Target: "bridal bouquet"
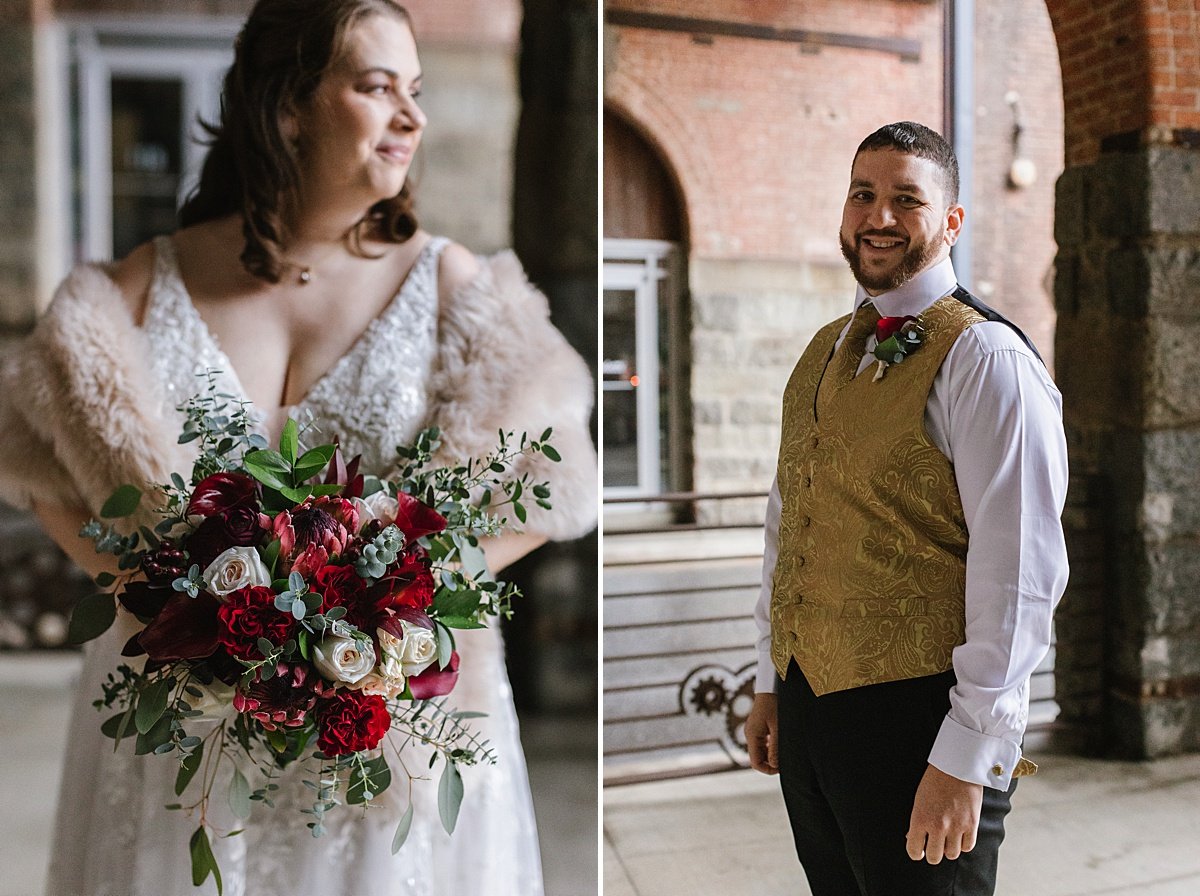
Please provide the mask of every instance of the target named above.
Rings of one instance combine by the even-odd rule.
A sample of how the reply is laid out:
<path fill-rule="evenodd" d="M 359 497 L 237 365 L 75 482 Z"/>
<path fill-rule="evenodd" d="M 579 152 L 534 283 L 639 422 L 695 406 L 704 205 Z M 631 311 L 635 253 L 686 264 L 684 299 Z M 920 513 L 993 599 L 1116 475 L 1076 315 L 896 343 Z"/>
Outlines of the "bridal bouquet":
<path fill-rule="evenodd" d="M 189 483 L 177 474 L 153 492 L 157 524 L 124 531 L 92 520 L 80 533 L 117 557 L 120 573 L 97 576 L 102 592 L 80 601 L 70 621 L 73 642 L 95 639 L 112 625 L 119 604 L 145 625 L 124 647 L 123 656 L 144 659 L 117 668 L 95 706 L 115 710 L 100 728 L 118 743 L 131 738 L 135 753 L 173 755 L 179 763 L 173 809 L 196 813 L 199 823 L 190 843 L 193 881 L 198 887 L 211 873 L 222 890 L 207 814 L 220 767 L 228 767 L 228 803 L 237 817 L 248 818 L 254 801 L 272 807 L 280 769 L 301 762 L 312 797 L 308 826 L 315 837 L 323 834 L 325 814 L 342 803 L 366 806 L 392 782 L 388 759 L 415 742 L 432 747 L 430 767 L 442 760 L 438 802 L 443 826 L 452 833 L 464 790 L 458 766 L 497 758 L 466 722 L 480 714 L 449 709 L 443 697 L 454 687 L 460 666 L 453 631 L 483 627 L 488 617 L 508 613 L 517 589 L 488 575 L 477 540 L 508 529 L 507 511 L 523 523 L 527 497 L 549 509 L 548 486 L 512 474 L 515 460 L 537 452 L 557 461 L 548 430 L 537 440 L 502 432 L 492 453 L 454 467 L 431 467 L 439 436 L 436 428 L 422 432 L 412 446 L 397 448 L 397 474 L 386 481 L 359 473 L 357 458 L 345 464 L 335 444 L 301 449 L 305 434 L 293 419 L 285 425 L 276 451 L 251 429 L 247 406 L 217 392 L 209 376 L 209 389 L 181 407 L 186 416 L 181 442 L 198 442 L 199 452 Z M 104 504 L 101 518 L 132 517 L 149 496 L 124 485 Z M 411 803 L 397 826 L 392 851 L 402 846 L 414 817 Z"/>

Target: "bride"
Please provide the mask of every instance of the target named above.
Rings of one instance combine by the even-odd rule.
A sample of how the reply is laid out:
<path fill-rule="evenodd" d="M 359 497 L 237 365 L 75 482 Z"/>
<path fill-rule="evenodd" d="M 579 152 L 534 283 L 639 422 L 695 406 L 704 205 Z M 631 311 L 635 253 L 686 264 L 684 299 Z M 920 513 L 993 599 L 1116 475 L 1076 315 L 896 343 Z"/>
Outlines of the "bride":
<path fill-rule="evenodd" d="M 191 469 L 176 407 L 199 389 L 201 372 L 217 368 L 220 389 L 250 403 L 262 433 L 274 442 L 288 417 L 311 416 L 325 441 L 337 435 L 348 457 L 361 453 L 363 471 L 385 475 L 395 450 L 428 424 L 443 429 L 442 461 L 481 455 L 493 446 L 498 429 L 540 433 L 550 425 L 563 462 L 532 471 L 551 482 L 553 512 L 531 510 L 525 532 L 496 538 L 485 549 L 492 569 L 500 569 L 546 540 L 583 534 L 595 520 L 595 459 L 587 429 L 592 390 L 587 368 L 548 321 L 545 299 L 529 286 L 511 252 L 482 262 L 459 245 L 421 230 L 414 215 L 407 174 L 427 120 L 419 105 L 421 68 L 408 14 L 391 0 L 258 0 L 240 36 L 198 189 L 181 210 L 181 231 L 145 244 L 111 267 L 83 265 L 71 273 L 32 336 L 5 360 L 0 380 L 0 495 L 35 512 L 54 539 L 93 575 L 104 563 L 76 533 L 123 482 L 161 482 Z M 213 840 L 227 896 L 540 895 L 541 875 L 530 799 L 498 634 L 489 629 L 461 637 L 462 676 L 450 700 L 460 708 L 488 712 L 480 726 L 499 754 L 498 765 L 465 769 L 466 795 L 455 835 L 440 830 L 434 782 L 415 782 L 416 818 L 405 846 L 393 857 L 389 844 L 408 795 L 393 786 L 371 813 L 345 807 L 329 817 L 326 836 L 313 840 L 305 826 L 303 787 L 284 778 L 276 810 L 258 806 L 241 834 Z M 124 617 L 88 649 L 69 739 L 47 892 L 56 896 L 168 896 L 216 892 L 211 877 L 200 890 L 192 887 L 187 843 L 196 821 L 163 806 L 173 798 L 174 761 L 160 757 L 134 757 L 126 742 L 115 754 L 91 705 L 136 620 Z M 228 833 L 241 824 L 229 814 L 212 824 Z"/>

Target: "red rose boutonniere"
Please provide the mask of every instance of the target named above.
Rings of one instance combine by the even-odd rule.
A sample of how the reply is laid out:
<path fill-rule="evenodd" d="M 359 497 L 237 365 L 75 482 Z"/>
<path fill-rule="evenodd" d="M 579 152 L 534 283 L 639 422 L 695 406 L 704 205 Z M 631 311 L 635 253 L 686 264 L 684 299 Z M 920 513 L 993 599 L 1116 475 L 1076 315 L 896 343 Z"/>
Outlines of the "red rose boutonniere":
<path fill-rule="evenodd" d="M 873 354 L 878 361 L 877 370 L 873 378 L 873 383 L 882 379 L 888 366 L 894 363 L 901 363 L 905 357 L 920 347 L 924 339 L 924 330 L 918 317 L 908 315 L 893 317 L 882 317 L 876 327 L 876 345 Z"/>

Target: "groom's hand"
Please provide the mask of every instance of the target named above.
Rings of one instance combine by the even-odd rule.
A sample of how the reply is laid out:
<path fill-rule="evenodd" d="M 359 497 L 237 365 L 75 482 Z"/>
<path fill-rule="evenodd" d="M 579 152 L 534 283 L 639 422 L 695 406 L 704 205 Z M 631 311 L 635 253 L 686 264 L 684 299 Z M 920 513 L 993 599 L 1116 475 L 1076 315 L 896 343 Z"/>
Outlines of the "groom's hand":
<path fill-rule="evenodd" d="M 915 862 L 924 858 L 929 864 L 937 864 L 943 859 L 957 859 L 961 853 L 971 851 L 975 845 L 983 793 L 982 785 L 957 779 L 929 764 L 917 790 L 906 842 L 907 853 Z"/>
<path fill-rule="evenodd" d="M 778 773 L 777 702 L 777 696 L 772 693 L 757 693 L 744 728 L 752 768 L 765 774 L 773 775 Z"/>

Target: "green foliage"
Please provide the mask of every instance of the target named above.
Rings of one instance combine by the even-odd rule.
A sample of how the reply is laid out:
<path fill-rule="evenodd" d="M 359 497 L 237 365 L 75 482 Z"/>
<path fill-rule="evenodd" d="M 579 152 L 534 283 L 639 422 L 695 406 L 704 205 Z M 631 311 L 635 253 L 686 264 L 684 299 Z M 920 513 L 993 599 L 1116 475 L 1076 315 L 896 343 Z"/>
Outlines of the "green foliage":
<path fill-rule="evenodd" d="M 216 860 L 211 848 L 205 826 L 201 825 L 191 837 L 189 846 L 190 850 L 192 870 L 192 882 L 194 886 L 201 886 L 211 873 L 214 878 L 217 889 L 218 896 L 223 896 L 223 883 Z"/>
<path fill-rule="evenodd" d="M 82 644 L 102 635 L 114 623 L 116 612 L 116 602 L 112 593 L 99 593 L 83 597 L 75 606 L 68 627 L 68 641 L 72 644 Z"/>
<path fill-rule="evenodd" d="M 439 782 L 438 795 L 439 814 L 444 828 L 450 835 L 454 832 L 464 792 L 463 784 L 461 776 L 454 761 L 448 758 L 446 762 Z"/>
<path fill-rule="evenodd" d="M 105 518 L 116 518 L 127 517 L 136 511 L 142 496 L 141 490 L 131 485 L 122 485 L 109 497 L 101 508 L 100 515 Z"/>

